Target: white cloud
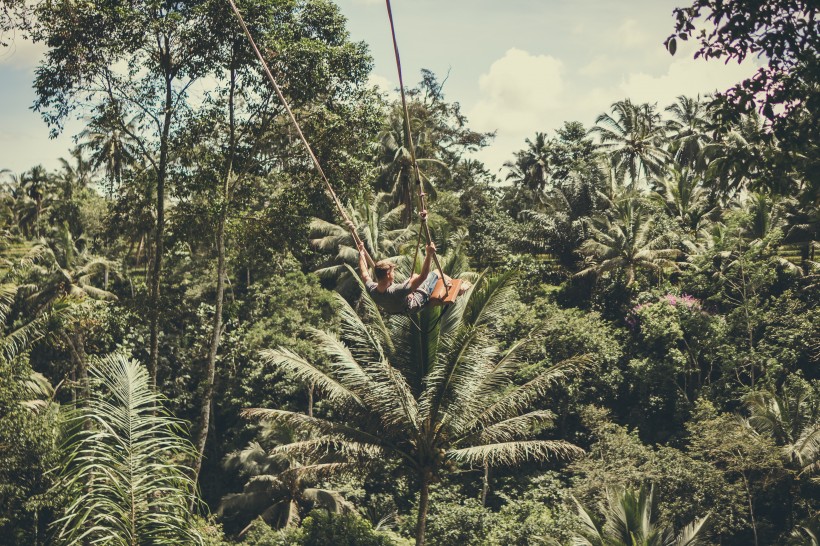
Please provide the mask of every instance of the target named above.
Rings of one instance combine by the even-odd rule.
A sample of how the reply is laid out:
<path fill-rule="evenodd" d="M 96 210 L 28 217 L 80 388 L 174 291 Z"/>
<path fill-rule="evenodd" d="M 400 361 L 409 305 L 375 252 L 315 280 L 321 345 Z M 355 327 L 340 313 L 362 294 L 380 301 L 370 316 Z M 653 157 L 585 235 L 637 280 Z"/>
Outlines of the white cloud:
<path fill-rule="evenodd" d="M 647 32 L 641 28 L 637 20 L 633 19 L 627 19 L 615 30 L 615 38 L 620 45 L 631 48 L 642 46 L 649 42 L 649 36 Z"/>
<path fill-rule="evenodd" d="M 693 59 L 689 56 L 674 57 L 665 74 L 653 76 L 638 72 L 628 74 L 616 88 L 622 98 L 628 97 L 635 102 L 656 102 L 660 105 L 669 105 L 680 95 L 694 96 L 698 94 L 704 95 L 715 91 L 724 91 L 736 83 L 752 75 L 758 67 L 755 62 L 734 63 L 724 64 L 720 61 L 705 61 L 701 59 Z"/>
<path fill-rule="evenodd" d="M 368 76 L 367 85 L 371 87 L 375 87 L 379 88 L 383 92 L 393 93 L 399 85 L 388 78 L 378 74 L 372 73 Z"/>
<path fill-rule="evenodd" d="M 559 59 L 542 55 L 534 55 L 512 48 L 502 58 L 495 61 L 479 81 L 480 97 L 467 112 L 472 128 L 484 131 L 497 130 L 497 137 L 491 146 L 476 154 L 477 159 L 484 161 L 491 170 L 498 171 L 504 162 L 511 159 L 514 151 L 524 148 L 524 138 L 532 138 L 537 131 L 547 132 L 551 135 L 567 121 L 579 121 L 590 127 L 598 115 L 609 111 L 612 103 L 627 98 L 635 102 L 657 103 L 661 109 L 673 103 L 679 95 L 702 96 L 715 90 L 724 90 L 754 73 L 758 64 L 751 62 L 725 65 L 719 61 L 708 62 L 692 58 L 693 47 L 688 47 L 688 51 L 679 51 L 675 58 L 666 54 L 666 69 L 654 75 L 638 70 L 626 71 L 620 79 L 607 78 L 606 74 L 597 75 L 598 84 L 591 86 L 569 80 L 570 75 L 563 77 L 563 62 Z M 593 77 L 595 72 L 606 68 L 606 57 L 601 56 L 579 70 Z"/>
<path fill-rule="evenodd" d="M 613 63 L 612 64 L 612 59 L 604 55 L 598 55 L 585 65 L 579 68 L 578 71 L 581 75 L 593 77 L 598 76 L 611 72 Z"/>
<path fill-rule="evenodd" d="M 559 101 L 565 86 L 562 76 L 563 64 L 559 59 L 545 55 L 532 55 L 525 51 L 513 48 L 507 51 L 504 57 L 493 62 L 487 73 L 481 75 L 479 82 L 480 98 L 469 114 L 470 120 L 476 128 L 486 131 L 497 130 L 501 133 L 520 133 L 529 131 L 535 122 L 557 111 Z"/>

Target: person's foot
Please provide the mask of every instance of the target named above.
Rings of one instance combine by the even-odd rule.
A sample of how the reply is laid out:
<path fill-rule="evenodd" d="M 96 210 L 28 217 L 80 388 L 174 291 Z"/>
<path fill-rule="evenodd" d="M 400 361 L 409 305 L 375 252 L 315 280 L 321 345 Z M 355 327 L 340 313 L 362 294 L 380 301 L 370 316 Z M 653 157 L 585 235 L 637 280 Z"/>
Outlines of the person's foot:
<path fill-rule="evenodd" d="M 468 280 L 467 282 L 466 280 L 461 283 L 459 291 L 459 295 L 461 295 L 465 293 L 472 287 L 472 285 Z"/>

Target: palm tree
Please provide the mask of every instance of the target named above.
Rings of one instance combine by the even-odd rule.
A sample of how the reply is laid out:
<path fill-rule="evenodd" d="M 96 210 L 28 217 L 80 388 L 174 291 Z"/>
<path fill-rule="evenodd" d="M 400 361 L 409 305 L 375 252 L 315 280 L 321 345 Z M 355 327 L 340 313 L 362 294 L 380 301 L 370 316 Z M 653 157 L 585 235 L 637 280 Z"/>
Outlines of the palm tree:
<path fill-rule="evenodd" d="M 654 181 L 655 191 L 651 196 L 662 204 L 669 215 L 676 220 L 681 228 L 687 235 L 696 236 L 709 226 L 716 219 L 720 208 L 710 200 L 708 192 L 702 184 L 702 179 L 687 167 L 680 168 L 672 167 L 667 176 Z"/>
<path fill-rule="evenodd" d="M 820 546 L 820 516 L 816 515 L 803 524 L 796 526 L 794 530 L 790 533 L 790 539 L 788 543 L 789 546 Z"/>
<path fill-rule="evenodd" d="M 387 124 L 379 135 L 375 154 L 380 168 L 377 184 L 380 188 L 389 191 L 392 209 L 403 204 L 401 219 L 405 227 L 412 222 L 415 196 L 417 191 L 413 164 L 404 122 L 404 111 L 397 102 L 387 119 Z M 414 102 L 409 105 L 411 118 L 410 122 L 413 133 L 415 155 L 421 177 L 424 183 L 425 191 L 434 197 L 436 192 L 436 186 L 429 170 L 438 168 L 447 171 L 447 165 L 435 157 L 434 136 L 429 133 L 425 119 L 430 116 L 422 104 Z"/>
<path fill-rule="evenodd" d="M 97 361 L 89 370 L 98 387 L 85 406 L 74 410 L 67 417 L 71 432 L 65 451 L 59 488 L 68 500 L 62 514 L 54 523 L 56 544 L 102 543 L 127 545 L 146 544 L 201 544 L 202 540 L 189 524 L 189 499 L 195 495 L 196 485 L 190 476 L 190 469 L 179 461 L 192 459 L 196 452 L 186 437 L 182 422 L 170 416 L 162 407 L 163 397 L 151 390 L 147 371 L 143 366 L 117 353 Z"/>
<path fill-rule="evenodd" d="M 580 246 L 588 238 L 588 226 L 591 220 L 591 216 L 600 203 L 605 202 L 600 196 L 598 188 L 599 180 L 597 176 L 586 173 L 571 172 L 567 178 L 557 183 L 544 193 L 543 202 L 544 212 L 537 210 L 523 210 L 520 217 L 530 221 L 531 229 L 527 231 L 528 238 L 521 242 L 530 248 L 553 253 L 563 267 L 570 271 L 574 271 L 581 257 L 578 251 Z"/>
<path fill-rule="evenodd" d="M 58 334 L 68 350 L 81 387 L 85 392 L 88 388 L 87 365 L 87 357 L 85 349 L 85 333 L 86 327 L 83 323 L 84 310 L 83 301 L 89 299 L 111 301 L 117 300 L 116 295 L 107 290 L 110 275 L 118 270 L 116 264 L 106 259 L 78 253 L 68 228 L 64 226 L 59 233 L 61 237 L 50 246 L 42 242 L 34 246 L 30 252 L 32 281 L 27 285 L 25 303 L 28 312 L 38 315 L 63 300 L 70 299 L 75 303 L 70 311 L 63 314 L 63 327 Z M 102 289 L 98 285 L 97 280 L 103 280 Z"/>
<path fill-rule="evenodd" d="M 513 379 L 521 349 L 538 336 L 528 336 L 503 352 L 495 336 L 495 325 L 509 312 L 515 292 L 511 275 L 491 279 L 483 278 L 442 315 L 440 308 L 424 310 L 415 321 L 403 314 L 384 319 L 371 299 L 363 297 L 364 320 L 338 295 L 342 339 L 317 329 L 312 335 L 331 363 L 327 373 L 284 347 L 262 352 L 268 363 L 323 391 L 334 411 L 329 418 L 313 417 L 296 412 L 273 409 L 248 409 L 244 415 L 281 422 L 315 433 L 313 438 L 276 447 L 272 452 L 290 455 L 335 453 L 340 459 L 363 464 L 391 459 L 415 480 L 418 494 L 417 545 L 424 544 L 430 485 L 450 468 L 459 463 L 480 466 L 517 465 L 526 460 L 542 460 L 552 456 L 573 456 L 583 451 L 562 440 L 533 440 L 533 429 L 550 421 L 552 414 L 545 410 L 526 411 L 546 390 L 578 366 L 580 358 L 553 365 L 525 384 L 514 384 Z"/>
<path fill-rule="evenodd" d="M 779 395 L 765 391 L 752 392 L 743 400 L 750 415 L 747 422 L 759 433 L 771 437 L 777 445 L 782 446 L 786 460 L 793 465 L 802 473 L 810 474 L 820 469 L 820 407 L 816 402 L 811 388 L 805 385 L 800 385 L 790 392 Z"/>
<path fill-rule="evenodd" d="M 550 178 L 550 166 L 549 149 L 550 145 L 546 133 L 536 132 L 534 142 L 528 138 L 525 141 L 527 148 L 516 152 L 514 161 L 505 162 L 504 166 L 510 170 L 506 178 L 515 184 L 532 192 L 541 192 L 548 186 Z"/>
<path fill-rule="evenodd" d="M 73 199 L 75 190 L 83 190 L 91 185 L 93 179 L 95 167 L 91 161 L 84 159 L 81 146 L 69 151 L 74 163 L 62 157 L 58 159 L 62 170 L 56 174 L 56 185 L 59 190 L 59 198 L 65 201 L 69 201 Z"/>
<path fill-rule="evenodd" d="M 296 458 L 270 452 L 271 445 L 262 446 L 259 442 L 252 442 L 245 448 L 230 454 L 225 458 L 224 467 L 238 471 L 243 476 L 249 478 L 241 493 L 229 494 L 222 498 L 218 511 L 219 516 L 231 515 L 240 517 L 244 523 L 259 517 L 275 528 L 283 528 L 298 524 L 302 515 L 314 507 L 319 507 L 335 513 L 349 512 L 355 509 L 339 492 L 314 486 L 323 476 L 337 471 L 347 466 L 333 462 L 314 461 L 306 463 Z M 276 444 L 299 439 L 292 431 L 283 438 L 280 434 Z M 262 436 L 270 438 L 273 427 L 267 427 Z M 250 527 L 249 523 L 238 535 L 243 536 Z M 282 427 L 276 427 L 275 432 L 279 432 Z"/>
<path fill-rule="evenodd" d="M 612 115 L 604 113 L 596 119 L 596 126 L 590 130 L 599 135 L 602 149 L 609 152 L 612 164 L 621 182 L 628 173 L 632 188 L 636 186 L 640 179 L 652 175 L 661 175 L 670 158 L 664 147 L 665 141 L 664 127 L 660 122 L 660 116 L 651 104 L 635 105 L 627 99 L 612 104 Z"/>
<path fill-rule="evenodd" d="M 574 538 L 573 545 L 578 546 L 697 546 L 705 543 L 701 534 L 708 516 L 694 521 L 677 533 L 671 526 L 660 524 L 657 519 L 653 490 L 643 487 L 637 492 L 627 489 L 608 492 L 606 504 L 603 508 L 604 520 L 598 518 L 576 500 L 578 516 L 581 521 L 581 534 Z"/>
<path fill-rule="evenodd" d="M 581 251 L 591 257 L 595 263 L 576 274 L 580 276 L 592 274 L 598 275 L 622 269 L 626 275 L 627 287 L 635 283 L 637 270 L 644 268 L 653 270 L 659 273 L 666 269 L 679 270 L 676 260 L 682 254 L 679 250 L 668 247 L 667 234 L 658 234 L 654 233 L 655 221 L 637 197 L 628 195 L 614 204 L 613 217 L 603 216 L 594 222 L 590 229 L 590 238 L 581 246 Z"/>
<path fill-rule="evenodd" d="M 716 182 L 715 186 L 721 194 L 729 196 L 748 186 L 752 182 L 760 179 L 765 166 L 765 159 L 775 144 L 771 135 L 765 132 L 763 119 L 754 111 L 749 114 L 742 116 L 738 122 L 719 125 L 720 135 L 704 147 L 703 154 L 708 164 L 705 177 Z M 771 181 L 771 186 L 777 185 L 776 181 Z M 775 174 L 768 172 L 768 176 Z"/>
<path fill-rule="evenodd" d="M 41 237 L 41 217 L 48 208 L 51 200 L 53 187 L 49 175 L 42 166 L 37 166 L 22 174 L 19 178 L 19 183 L 15 188 L 13 194 L 16 201 L 17 217 L 17 223 L 23 233 L 27 236 Z"/>
<path fill-rule="evenodd" d="M 356 226 L 358 235 L 375 262 L 384 259 L 397 259 L 405 247 L 415 242 L 417 233 L 415 228 L 405 227 L 401 219 L 403 209 L 403 205 L 389 209 L 390 195 L 383 193 L 375 194 L 369 201 L 363 201 L 356 207 L 348 206 L 348 214 Z M 355 268 L 358 264 L 358 252 L 349 230 L 346 226 L 314 218 L 310 225 L 312 239 L 310 244 L 318 250 L 336 252 L 335 265 L 320 268 L 316 272 L 321 278 L 334 278 L 340 290 L 344 292 L 342 285 L 348 285 L 351 280 L 346 264 Z"/>
<path fill-rule="evenodd" d="M 117 117 L 112 113 L 104 113 L 100 116 L 91 119 L 86 128 L 80 133 L 79 137 L 82 141 L 80 149 L 90 149 L 91 155 L 89 159 L 91 166 L 95 169 L 102 169 L 110 183 L 108 189 L 112 190 L 120 185 L 124 171 L 130 165 L 136 163 L 139 156 L 138 146 L 132 135 L 138 134 L 136 118 L 125 124 L 124 129 L 119 127 L 118 122 L 112 121 Z"/>
<path fill-rule="evenodd" d="M 694 99 L 682 95 L 677 98 L 677 102 L 664 110 L 673 116 L 667 123 L 667 131 L 671 134 L 670 151 L 676 163 L 703 173 L 706 165 L 706 158 L 703 152 L 706 147 L 711 141 L 708 131 L 711 123 L 711 117 L 707 103 L 701 101 L 699 96 Z"/>

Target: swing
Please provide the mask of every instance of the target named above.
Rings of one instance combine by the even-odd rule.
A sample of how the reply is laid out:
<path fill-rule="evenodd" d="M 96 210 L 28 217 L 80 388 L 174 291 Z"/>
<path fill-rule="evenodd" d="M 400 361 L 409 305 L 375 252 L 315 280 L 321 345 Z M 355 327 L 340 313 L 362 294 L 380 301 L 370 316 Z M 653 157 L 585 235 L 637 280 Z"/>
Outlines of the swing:
<path fill-rule="evenodd" d="M 354 224 L 347 214 L 314 153 L 280 88 L 270 70 L 234 1 L 228 1 L 277 95 L 284 107 L 297 133 L 307 150 L 313 163 L 344 222 L 350 231 L 354 243 L 358 246 L 362 243 Z M 431 243 L 432 239 L 427 219 L 426 197 L 413 143 L 400 60 L 390 0 L 385 0 L 390 24 L 399 80 L 407 141 L 418 191 L 418 203 L 420 222 L 416 252 L 413 262 L 415 266 L 420 246 L 422 233 L 424 233 L 427 243 Z M 445 275 L 436 253 L 432 256 L 439 273 L 439 278 L 424 308 L 453 304 L 460 293 L 463 283 L 462 279 L 450 279 L 450 282 L 445 282 Z M 375 262 L 364 248 L 365 260 L 368 267 L 375 267 Z"/>

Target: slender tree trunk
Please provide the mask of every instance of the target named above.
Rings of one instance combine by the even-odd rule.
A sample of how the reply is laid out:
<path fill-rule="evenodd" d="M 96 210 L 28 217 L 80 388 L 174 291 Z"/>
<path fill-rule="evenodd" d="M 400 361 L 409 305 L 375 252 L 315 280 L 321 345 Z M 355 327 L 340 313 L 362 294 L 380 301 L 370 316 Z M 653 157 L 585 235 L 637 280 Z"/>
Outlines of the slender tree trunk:
<path fill-rule="evenodd" d="M 313 416 L 314 398 L 315 382 L 311 382 L 311 383 L 308 389 L 308 416 L 312 418 Z"/>
<path fill-rule="evenodd" d="M 229 193 L 231 176 L 233 171 L 233 157 L 236 145 L 234 104 L 236 81 L 236 72 L 232 68 L 230 72 L 229 109 L 229 129 L 230 133 L 227 163 L 224 176 L 216 237 L 217 263 L 217 283 L 214 315 L 204 381 L 201 405 L 200 409 L 199 430 L 196 444 L 197 450 L 197 456 L 193 466 L 195 479 L 198 479 L 201 468 L 208 436 L 214 392 L 216 362 L 222 330 L 222 318 L 227 268 L 225 241 L 225 233 L 230 197 Z"/>
<path fill-rule="evenodd" d="M 200 409 L 199 426 L 196 444 L 197 454 L 193 467 L 195 480 L 200 473 L 209 431 L 212 403 L 214 392 L 216 361 L 221 336 L 224 293 L 224 280 L 226 273 L 226 267 L 224 237 L 224 219 L 219 222 L 217 238 L 218 263 L 217 268 L 217 288 L 214 317 L 202 391 L 202 399 Z"/>
<path fill-rule="evenodd" d="M 157 387 L 158 361 L 158 344 L 160 313 L 160 289 L 165 221 L 164 209 L 165 195 L 165 185 L 167 173 L 170 129 L 173 115 L 173 103 L 172 76 L 168 75 L 169 71 L 166 67 L 165 90 L 165 108 L 160 145 L 160 155 L 157 176 L 157 219 L 155 233 L 155 254 L 151 271 L 150 292 L 150 337 L 149 370 L 154 389 Z M 165 52 L 161 53 L 164 57 L 163 62 L 167 68 L 170 64 L 170 51 L 166 48 Z"/>
<path fill-rule="evenodd" d="M 484 463 L 484 472 L 482 485 L 481 502 L 482 506 L 486 506 L 486 503 L 489 490 L 489 465 L 486 460 Z"/>
<path fill-rule="evenodd" d="M 418 513 L 416 531 L 416 546 L 423 546 L 425 542 L 425 538 L 426 522 L 429 504 L 429 489 L 432 475 L 430 469 L 423 469 L 420 473 L 419 477 L 420 481 L 420 489 L 419 496 Z"/>
<path fill-rule="evenodd" d="M 748 480 L 744 474 L 742 474 L 744 484 L 747 494 L 748 503 L 750 514 L 751 524 L 753 532 L 754 540 L 754 545 L 757 546 L 759 545 L 755 519 L 753 503 L 753 499 Z"/>
<path fill-rule="evenodd" d="M 63 333 L 63 338 L 69 350 L 73 363 L 74 373 L 79 384 L 79 388 L 80 396 L 73 395 L 72 399 L 77 399 L 88 400 L 90 393 L 87 364 L 87 356 L 84 349 L 84 342 L 81 330 L 79 324 L 74 324 L 70 333 Z"/>

